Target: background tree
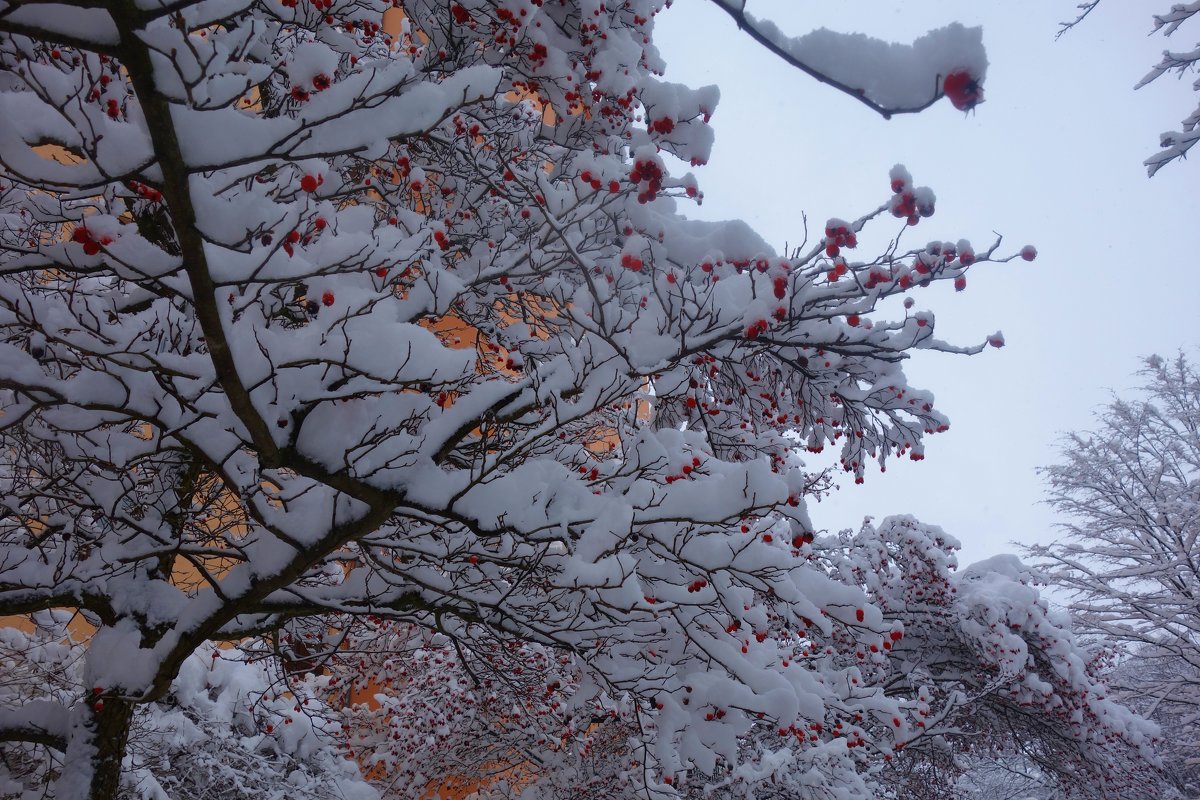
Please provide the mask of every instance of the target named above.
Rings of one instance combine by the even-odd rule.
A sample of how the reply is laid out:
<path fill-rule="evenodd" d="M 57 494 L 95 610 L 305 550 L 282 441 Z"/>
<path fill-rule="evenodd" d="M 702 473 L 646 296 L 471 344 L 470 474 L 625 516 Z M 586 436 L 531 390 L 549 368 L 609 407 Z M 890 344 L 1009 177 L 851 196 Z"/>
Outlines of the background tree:
<path fill-rule="evenodd" d="M 1200 650 L 1200 375 L 1184 354 L 1171 361 L 1152 356 L 1140 374 L 1147 380 L 1136 400 L 1115 399 L 1099 413 L 1095 431 L 1068 435 L 1063 444 L 1063 463 L 1044 469 L 1052 506 L 1065 516 L 1063 541 L 1030 549 L 1045 562 L 1049 580 L 1072 596 L 1070 608 L 1080 629 L 1115 650 L 1119 665 L 1111 674 L 1114 693 L 1163 725 L 1163 759 L 1178 781 L 1194 793 L 1200 784 Z"/>
<path fill-rule="evenodd" d="M 863 216 L 829 220 L 812 240 L 780 256 L 744 225 L 689 222 L 675 204 L 700 195 L 694 176 L 673 174 L 707 158 L 717 91 L 667 84 L 651 37 L 660 2 L 407 2 L 402 13 L 375 0 L 196 1 L 0 4 L 0 248 L 0 615 L 78 611 L 93 631 L 78 645 L 78 673 L 62 687 L 31 675 L 0 713 L 0 741 L 49 747 L 50 796 L 106 800 L 138 786 L 124 759 L 139 747 L 135 725 L 217 641 L 262 648 L 310 671 L 331 651 L 349 658 L 364 620 L 428 651 L 453 649 L 467 676 L 477 664 L 508 671 L 519 655 L 566 674 L 552 719 L 586 731 L 599 708 L 621 719 L 624 792 L 672 797 L 688 779 L 755 785 L 797 769 L 812 793 L 872 794 L 873 759 L 906 742 L 915 701 L 876 685 L 855 689 L 847 653 L 883 646 L 893 627 L 856 582 L 840 580 L 804 549 L 813 531 L 803 500 L 811 484 L 796 447 L 838 446 L 844 468 L 861 479 L 869 461 L 923 456 L 923 438 L 949 425 L 928 392 L 909 386 L 899 365 L 914 348 L 967 354 L 1004 343 L 999 333 L 962 348 L 936 339 L 934 314 L 885 299 L 940 280 L 960 286 L 980 263 L 1014 257 L 961 240 L 910 244 L 910 229 L 934 213 L 934 195 L 897 166 Z M 979 31 L 950 26 L 902 49 L 858 37 L 771 41 L 886 110 L 913 109 L 945 90 L 960 107 L 977 101 L 984 63 Z M 802 664 L 783 657 L 803 630 L 837 642 L 839 657 Z M 510 681 L 488 712 L 511 723 L 539 683 Z M 895 225 L 882 253 L 855 258 L 858 236 L 866 224 Z M 832 715 L 849 715 L 837 742 L 802 734 Z M 743 748 L 772 734 L 796 744 Z M 384 730 L 389 710 L 381 701 L 372 725 Z M 886 73 L 867 86 L 864 62 Z M 580 772 L 551 772 L 566 787 Z"/>
<path fill-rule="evenodd" d="M 1020 766 L 1042 785 L 1065 794 L 1086 797 L 1143 796 L 1154 788 L 1159 776 L 1146 760 L 1153 729 L 1110 697 L 1095 662 L 1073 632 L 1069 615 L 1053 610 L 1037 588 L 1036 574 L 1011 555 L 996 556 L 956 571 L 959 542 L 940 529 L 907 517 L 890 517 L 877 527 L 868 523 L 852 538 L 845 537 L 844 555 L 833 560 L 839 574 L 860 584 L 894 627 L 890 646 L 853 653 L 868 684 L 882 686 L 889 695 L 905 698 L 912 717 L 900 720 L 904 734 L 893 759 L 885 757 L 884 779 L 898 798 L 960 797 L 964 789 L 959 778 L 985 759 Z"/>

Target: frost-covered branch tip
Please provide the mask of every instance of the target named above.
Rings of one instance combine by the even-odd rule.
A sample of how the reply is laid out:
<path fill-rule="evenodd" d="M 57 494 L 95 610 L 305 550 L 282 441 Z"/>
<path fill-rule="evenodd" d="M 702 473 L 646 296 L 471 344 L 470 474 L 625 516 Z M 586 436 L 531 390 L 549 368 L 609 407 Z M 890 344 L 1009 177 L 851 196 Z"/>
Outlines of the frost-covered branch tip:
<path fill-rule="evenodd" d="M 1143 161 L 1151 178 L 1162 168 L 1173 161 L 1185 159 L 1190 150 L 1200 138 L 1200 105 L 1184 118 L 1179 129 L 1162 133 L 1159 140 L 1160 151 Z M 1139 89 L 1153 82 L 1165 74 L 1174 73 L 1181 78 L 1193 72 L 1200 61 L 1200 47 L 1189 51 L 1164 51 L 1161 59 L 1133 88 Z M 1154 15 L 1154 32 L 1167 36 L 1174 34 L 1182 24 L 1200 14 L 1200 2 L 1194 1 L 1172 5 L 1166 13 Z M 1074 21 L 1060 24 L 1059 36 L 1071 29 L 1084 20 L 1099 4 L 1100 0 L 1091 0 L 1080 5 L 1081 12 Z M 1200 92 L 1200 79 L 1192 82 L 1193 90 Z"/>

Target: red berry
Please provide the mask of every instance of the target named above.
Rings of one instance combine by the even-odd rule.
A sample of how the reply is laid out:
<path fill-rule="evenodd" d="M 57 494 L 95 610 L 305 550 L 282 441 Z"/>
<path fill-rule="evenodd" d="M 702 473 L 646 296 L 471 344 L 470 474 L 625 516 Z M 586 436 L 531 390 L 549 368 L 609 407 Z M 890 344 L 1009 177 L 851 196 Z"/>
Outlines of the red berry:
<path fill-rule="evenodd" d="M 983 100 L 983 93 L 980 84 L 965 69 L 947 75 L 943 83 L 943 92 L 950 100 L 956 109 L 964 111 L 970 110 Z"/>
<path fill-rule="evenodd" d="M 861 320 L 860 316 L 856 314 L 849 314 L 846 319 L 847 323 L 851 326 L 858 326 Z"/>
<path fill-rule="evenodd" d="M 335 301 L 335 297 L 332 291 L 325 291 L 322 296 L 322 303 L 327 307 L 332 306 Z"/>
<path fill-rule="evenodd" d="M 863 622 L 865 617 L 865 613 L 863 609 L 859 608 L 861 609 L 856 609 L 856 618 L 858 622 Z"/>
<path fill-rule="evenodd" d="M 954 287 L 956 291 L 961 291 L 965 290 L 967 282 L 965 277 L 960 276 L 954 279 Z"/>
<path fill-rule="evenodd" d="M 1026 245 L 1021 249 L 1020 254 L 1022 259 L 1028 262 L 1034 261 L 1037 256 L 1037 249 L 1031 245 Z"/>
<path fill-rule="evenodd" d="M 318 182 L 316 177 L 312 175 L 306 175 L 301 178 L 300 186 L 303 191 L 309 193 L 315 192 L 318 186 Z"/>

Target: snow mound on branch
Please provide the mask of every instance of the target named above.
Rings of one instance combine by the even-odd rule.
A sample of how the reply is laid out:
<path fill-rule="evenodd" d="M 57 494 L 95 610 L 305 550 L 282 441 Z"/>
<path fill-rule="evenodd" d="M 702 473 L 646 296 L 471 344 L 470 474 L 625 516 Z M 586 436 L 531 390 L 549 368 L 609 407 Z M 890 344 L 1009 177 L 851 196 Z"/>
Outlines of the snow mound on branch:
<path fill-rule="evenodd" d="M 841 33 L 822 28 L 798 37 L 789 37 L 769 20 L 754 19 L 747 15 L 756 30 L 799 62 L 832 80 L 857 91 L 864 97 L 885 108 L 898 110 L 923 107 L 941 95 L 942 79 L 953 72 L 966 71 L 976 82 L 982 82 L 986 74 L 987 60 L 980 27 L 968 27 L 955 23 L 930 31 L 909 44 L 887 42 L 860 33 Z"/>
<path fill-rule="evenodd" d="M 991 574 L 997 574 L 1018 582 L 1032 582 L 1037 581 L 1041 578 L 1037 572 L 1025 564 L 1016 556 L 1012 554 L 999 554 L 974 563 L 962 570 L 962 580 L 968 582 L 980 580 Z"/>

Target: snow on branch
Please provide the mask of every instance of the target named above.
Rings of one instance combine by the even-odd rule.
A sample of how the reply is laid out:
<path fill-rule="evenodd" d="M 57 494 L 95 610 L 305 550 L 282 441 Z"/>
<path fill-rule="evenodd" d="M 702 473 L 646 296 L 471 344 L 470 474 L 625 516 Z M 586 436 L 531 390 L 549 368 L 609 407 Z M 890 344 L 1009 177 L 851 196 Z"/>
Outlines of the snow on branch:
<path fill-rule="evenodd" d="M 1185 158 L 1189 150 L 1200 138 L 1200 105 L 1196 110 L 1183 119 L 1180 130 L 1164 132 L 1160 138 L 1161 151 L 1145 161 L 1150 176 L 1154 175 L 1159 169 L 1174 160 Z M 1169 72 L 1174 72 L 1180 77 L 1194 70 L 1200 61 L 1200 46 L 1189 51 L 1178 52 L 1164 51 L 1162 59 L 1134 88 L 1140 88 Z M 1200 1 L 1191 3 L 1174 5 L 1168 13 L 1154 16 L 1154 30 L 1170 37 L 1185 21 L 1200 13 Z M 1193 89 L 1200 92 L 1200 79 L 1193 82 Z"/>
<path fill-rule="evenodd" d="M 8 708 L 0 707 L 0 742 L 27 742 L 47 745 L 61 751 L 65 751 L 69 726 L 69 710 L 60 703 L 55 701 L 35 700 L 16 707 Z"/>
<path fill-rule="evenodd" d="M 987 61 L 982 41 L 982 29 L 954 23 L 922 35 L 911 44 L 891 43 L 862 34 L 845 34 L 822 28 L 798 37 L 787 36 L 770 20 L 757 18 L 745 10 L 746 0 L 713 0 L 717 6 L 731 16 L 745 33 L 788 63 L 814 78 L 852 97 L 886 118 L 898 114 L 917 113 L 931 106 L 951 89 L 942 87 L 944 80 L 954 73 L 965 73 L 978 85 L 986 75 Z"/>
<path fill-rule="evenodd" d="M 1150 177 L 1154 176 L 1161 168 L 1174 161 L 1183 159 L 1200 138 L 1200 105 L 1183 119 L 1179 130 L 1162 132 L 1159 143 L 1160 150 L 1143 162 Z M 1153 82 L 1168 73 L 1175 73 L 1180 79 L 1193 72 L 1200 61 L 1200 47 L 1187 51 L 1164 51 L 1161 59 L 1133 88 L 1139 89 Z M 1154 15 L 1154 32 L 1168 37 L 1175 33 L 1183 23 L 1200 14 L 1200 2 L 1173 4 L 1167 13 Z M 1101 0 L 1090 0 L 1079 5 L 1080 12 L 1074 20 L 1060 24 L 1058 37 L 1075 27 L 1097 8 Z M 1200 79 L 1192 83 L 1193 90 L 1200 92 Z"/>

